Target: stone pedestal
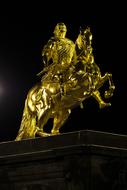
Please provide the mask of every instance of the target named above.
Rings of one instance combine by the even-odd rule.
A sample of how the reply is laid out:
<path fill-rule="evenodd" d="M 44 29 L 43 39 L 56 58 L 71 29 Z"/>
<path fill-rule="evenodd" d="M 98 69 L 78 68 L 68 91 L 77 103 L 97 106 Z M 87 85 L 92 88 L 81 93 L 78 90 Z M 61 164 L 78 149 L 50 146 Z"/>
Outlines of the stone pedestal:
<path fill-rule="evenodd" d="M 15 142 L 8 142 L 0 143 L 0 190 L 96 190 L 100 189 L 107 190 L 127 190 L 127 136 L 123 135 L 93 131 L 87 130 L 63 134 L 56 136 L 41 138 L 32 139 L 19 141 Z"/>

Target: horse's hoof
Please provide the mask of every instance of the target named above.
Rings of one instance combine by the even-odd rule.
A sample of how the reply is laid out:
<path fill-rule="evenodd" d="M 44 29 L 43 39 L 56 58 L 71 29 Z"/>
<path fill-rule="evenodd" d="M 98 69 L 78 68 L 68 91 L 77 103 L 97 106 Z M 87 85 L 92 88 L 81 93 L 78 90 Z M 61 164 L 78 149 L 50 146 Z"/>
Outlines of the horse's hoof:
<path fill-rule="evenodd" d="M 113 96 L 113 93 L 106 91 L 105 90 L 104 97 L 107 99 Z"/>
<path fill-rule="evenodd" d="M 115 86 L 114 85 L 110 87 L 111 90 L 115 90 Z"/>
<path fill-rule="evenodd" d="M 59 130 L 54 131 L 53 129 L 51 132 L 51 135 L 59 135 L 60 134 Z"/>
<path fill-rule="evenodd" d="M 102 109 L 106 107 L 112 106 L 111 105 L 111 103 L 107 103 L 103 102 L 104 103 L 100 103 L 99 108 Z"/>
<path fill-rule="evenodd" d="M 41 137 L 48 137 L 52 135 L 51 133 L 41 132 L 43 131 L 37 131 L 39 132 L 35 133 Z"/>

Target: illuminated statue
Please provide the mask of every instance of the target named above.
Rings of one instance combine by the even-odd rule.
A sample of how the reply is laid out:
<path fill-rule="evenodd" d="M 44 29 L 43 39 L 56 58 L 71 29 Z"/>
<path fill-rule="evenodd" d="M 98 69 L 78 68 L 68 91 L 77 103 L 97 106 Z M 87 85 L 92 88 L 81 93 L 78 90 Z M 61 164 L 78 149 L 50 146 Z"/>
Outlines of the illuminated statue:
<path fill-rule="evenodd" d="M 52 37 L 44 47 L 42 53 L 43 59 L 45 66 L 43 70 L 38 74 L 43 76 L 40 83 L 35 85 L 28 93 L 26 100 L 20 128 L 17 136 L 15 140 L 19 140 L 29 138 L 34 138 L 36 134 L 43 137 L 46 136 L 55 135 L 59 134 L 60 129 L 68 118 L 70 114 L 72 109 L 77 106 L 83 107 L 83 101 L 92 96 L 98 101 L 100 108 L 106 107 L 112 105 L 109 103 L 105 103 L 102 99 L 100 95 L 99 90 L 108 79 L 109 83 L 109 89 L 105 93 L 105 98 L 110 98 L 113 94 L 115 87 L 112 80 L 112 74 L 106 73 L 102 76 L 99 68 L 95 62 L 92 50 L 92 35 L 89 28 L 81 30 L 75 43 L 65 37 L 67 29 L 64 23 L 58 23 L 55 28 L 54 33 L 54 37 Z M 50 133 L 45 133 L 43 129 L 47 122 L 51 118 L 53 118 L 53 127 Z"/>

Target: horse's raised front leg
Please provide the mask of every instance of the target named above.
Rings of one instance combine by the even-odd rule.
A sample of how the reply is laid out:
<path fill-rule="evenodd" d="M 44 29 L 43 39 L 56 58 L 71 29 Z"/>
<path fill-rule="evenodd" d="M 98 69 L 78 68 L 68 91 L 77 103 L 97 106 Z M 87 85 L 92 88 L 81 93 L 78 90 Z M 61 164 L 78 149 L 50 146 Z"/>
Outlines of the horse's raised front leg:
<path fill-rule="evenodd" d="M 109 90 L 105 91 L 104 96 L 106 97 L 104 98 L 109 98 L 113 96 L 113 93 L 115 89 L 115 86 L 112 78 L 112 74 L 108 73 L 107 73 L 109 81 Z"/>
<path fill-rule="evenodd" d="M 104 94 L 105 98 L 110 98 L 113 94 L 113 92 L 115 88 L 112 78 L 112 74 L 108 73 L 105 73 L 105 75 L 101 77 L 100 75 L 96 89 L 98 89 L 103 86 L 103 85 L 108 79 L 109 85 L 109 89 L 107 91 L 106 90 Z M 100 94 L 99 90 L 94 90 L 96 91 L 93 91 L 91 95 L 96 99 L 99 104 L 100 109 L 106 107 L 111 106 L 111 103 L 106 103 L 102 98 Z"/>
<path fill-rule="evenodd" d="M 96 99 L 99 104 L 99 108 L 101 109 L 106 107 L 111 106 L 111 103 L 108 103 L 104 102 L 104 101 L 101 96 L 99 91 L 97 90 L 93 92 L 92 93 L 92 97 L 94 97 Z"/>
<path fill-rule="evenodd" d="M 114 83 L 112 79 L 112 74 L 110 73 L 105 73 L 105 75 L 101 77 L 100 78 L 98 85 L 98 89 L 99 88 L 108 80 L 109 84 L 109 89 L 105 91 L 104 96 L 105 98 L 109 98 L 113 96 L 113 93 L 115 89 L 115 87 Z"/>
<path fill-rule="evenodd" d="M 55 135 L 59 134 L 59 131 L 60 129 L 64 124 L 67 120 L 71 112 L 69 111 L 71 110 L 64 110 L 57 112 L 57 115 L 56 113 L 54 119 L 53 123 L 53 127 L 51 131 L 52 134 Z"/>

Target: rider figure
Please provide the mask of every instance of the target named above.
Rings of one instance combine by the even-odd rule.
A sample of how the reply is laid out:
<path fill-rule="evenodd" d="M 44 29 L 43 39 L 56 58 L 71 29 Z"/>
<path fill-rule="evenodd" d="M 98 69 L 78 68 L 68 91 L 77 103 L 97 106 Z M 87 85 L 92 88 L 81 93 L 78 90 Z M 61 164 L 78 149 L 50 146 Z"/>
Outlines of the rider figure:
<path fill-rule="evenodd" d="M 48 42 L 44 47 L 42 51 L 42 56 L 44 64 L 44 70 L 48 71 L 48 72 L 52 78 L 52 80 L 56 80 L 57 81 L 61 84 L 66 81 L 67 76 L 67 72 L 69 75 L 69 71 L 71 73 L 73 69 L 73 63 L 74 63 L 76 58 L 75 51 L 75 44 L 69 39 L 65 37 L 67 32 L 67 28 L 65 24 L 63 23 L 58 23 L 55 27 L 54 32 L 54 36 L 50 38 Z"/>

